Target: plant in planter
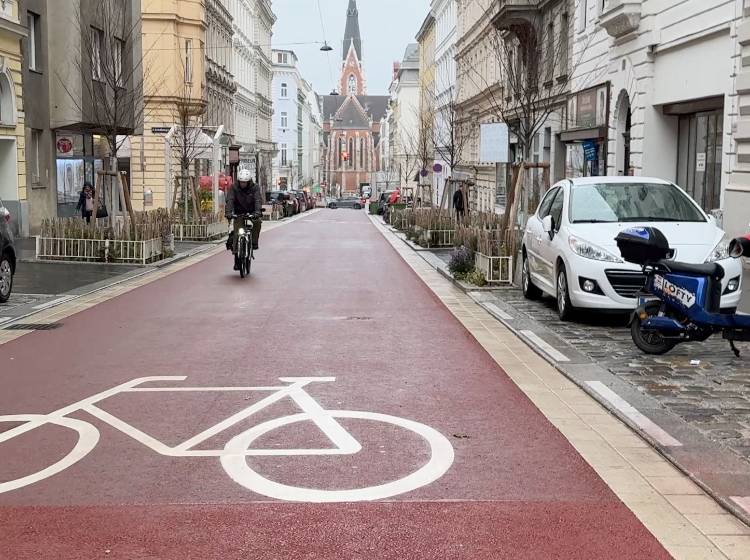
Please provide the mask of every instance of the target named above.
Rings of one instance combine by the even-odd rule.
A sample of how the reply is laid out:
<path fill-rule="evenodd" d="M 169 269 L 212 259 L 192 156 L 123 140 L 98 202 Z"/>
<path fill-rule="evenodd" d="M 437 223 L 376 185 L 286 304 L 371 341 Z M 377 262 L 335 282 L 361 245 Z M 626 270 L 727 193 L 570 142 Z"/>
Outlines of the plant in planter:
<path fill-rule="evenodd" d="M 474 270 L 474 256 L 472 250 L 465 246 L 460 246 L 453 251 L 448 266 L 450 272 L 456 276 L 459 274 L 466 274 Z"/>

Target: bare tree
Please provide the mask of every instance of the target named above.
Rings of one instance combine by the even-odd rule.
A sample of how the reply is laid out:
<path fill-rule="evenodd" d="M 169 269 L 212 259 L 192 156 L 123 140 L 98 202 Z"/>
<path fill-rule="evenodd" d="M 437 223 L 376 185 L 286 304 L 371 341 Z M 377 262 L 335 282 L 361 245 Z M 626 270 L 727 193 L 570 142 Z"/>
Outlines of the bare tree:
<path fill-rule="evenodd" d="M 198 193 L 191 170 L 198 159 L 204 157 L 207 147 L 203 139 L 203 121 L 206 110 L 206 103 L 203 98 L 193 96 L 193 86 L 185 76 L 183 89 L 177 97 L 173 110 L 173 120 L 177 124 L 171 144 L 173 151 L 180 164 L 180 175 L 177 179 L 179 190 L 175 190 L 171 206 L 175 208 L 179 196 L 183 206 L 183 218 L 186 223 L 190 221 L 191 199 L 194 219 L 198 219 L 200 215 Z"/>
<path fill-rule="evenodd" d="M 419 150 L 419 134 L 414 131 L 409 131 L 399 130 L 398 154 L 396 156 L 396 164 L 398 167 L 398 174 L 400 187 L 405 189 L 409 187 L 409 183 L 413 181 L 418 170 L 420 161 Z"/>
<path fill-rule="evenodd" d="M 447 92 L 447 99 L 443 101 L 439 99 L 436 102 L 435 116 L 437 121 L 434 128 L 434 144 L 436 153 L 448 166 L 451 172 L 464 163 L 468 144 L 475 132 L 475 124 L 469 120 L 462 120 L 457 106 L 455 88 L 450 88 Z M 445 178 L 444 193 L 448 191 L 447 187 L 450 177 Z"/>
<path fill-rule="evenodd" d="M 515 223 L 525 170 L 529 169 L 534 138 L 553 117 L 561 119 L 572 81 L 594 35 L 589 35 L 587 42 L 578 45 L 577 53 L 573 57 L 571 24 L 566 15 L 579 0 L 561 0 L 556 4 L 527 13 L 521 18 L 499 19 L 488 39 L 488 55 L 483 64 L 463 64 L 462 71 L 465 77 L 474 84 L 484 97 L 492 115 L 498 120 L 505 123 L 518 140 L 520 162 L 519 181 L 509 190 L 506 205 L 506 224 Z M 585 80 L 577 79 L 577 85 L 583 88 L 583 82 L 594 79 L 595 75 L 588 75 Z"/>

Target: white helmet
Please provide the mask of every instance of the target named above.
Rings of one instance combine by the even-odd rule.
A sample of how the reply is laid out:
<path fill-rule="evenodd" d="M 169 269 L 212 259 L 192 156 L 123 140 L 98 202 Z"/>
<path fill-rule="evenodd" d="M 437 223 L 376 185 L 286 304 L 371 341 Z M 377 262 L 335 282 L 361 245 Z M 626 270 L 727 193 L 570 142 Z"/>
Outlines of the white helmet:
<path fill-rule="evenodd" d="M 251 180 L 252 176 L 251 171 L 247 169 L 240 169 L 238 173 L 238 181 L 241 182 L 248 182 Z"/>

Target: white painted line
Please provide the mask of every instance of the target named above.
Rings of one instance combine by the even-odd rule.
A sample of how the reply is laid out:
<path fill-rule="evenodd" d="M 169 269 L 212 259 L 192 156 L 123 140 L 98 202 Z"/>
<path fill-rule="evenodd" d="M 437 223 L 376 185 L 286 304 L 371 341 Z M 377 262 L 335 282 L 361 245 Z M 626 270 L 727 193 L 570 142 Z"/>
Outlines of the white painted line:
<path fill-rule="evenodd" d="M 681 443 L 648 418 L 641 413 L 603 383 L 599 381 L 590 381 L 586 383 L 591 388 L 651 437 L 665 447 L 682 447 Z"/>
<path fill-rule="evenodd" d="M 72 300 L 78 296 L 63 296 L 39 305 L 33 306 L 32 309 L 37 310 L 43 310 L 60 304 Z"/>
<path fill-rule="evenodd" d="M 750 496 L 743 497 L 735 496 L 730 498 L 730 499 L 736 503 L 750 515 Z"/>
<path fill-rule="evenodd" d="M 512 321 L 514 318 L 510 315 L 499 308 L 496 304 L 492 303 L 479 303 L 484 307 L 493 314 L 505 321 Z"/>
<path fill-rule="evenodd" d="M 0 317 L 0 324 L 10 321 L 13 318 L 11 317 Z"/>
<path fill-rule="evenodd" d="M 536 346 L 557 362 L 569 362 L 570 360 L 568 357 L 556 349 L 533 332 L 529 330 L 521 330 L 520 333 L 531 341 Z"/>

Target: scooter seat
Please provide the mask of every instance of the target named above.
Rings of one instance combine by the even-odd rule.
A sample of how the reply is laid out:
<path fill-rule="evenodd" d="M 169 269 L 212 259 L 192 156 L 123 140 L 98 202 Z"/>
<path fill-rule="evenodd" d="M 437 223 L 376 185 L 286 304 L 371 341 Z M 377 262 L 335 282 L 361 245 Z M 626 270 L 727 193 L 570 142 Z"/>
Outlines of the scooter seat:
<path fill-rule="evenodd" d="M 720 280 L 724 278 L 725 272 L 722 266 L 716 263 L 712 263 L 696 264 L 665 260 L 660 260 L 658 264 L 673 273 L 681 273 L 700 276 L 705 276 Z"/>

